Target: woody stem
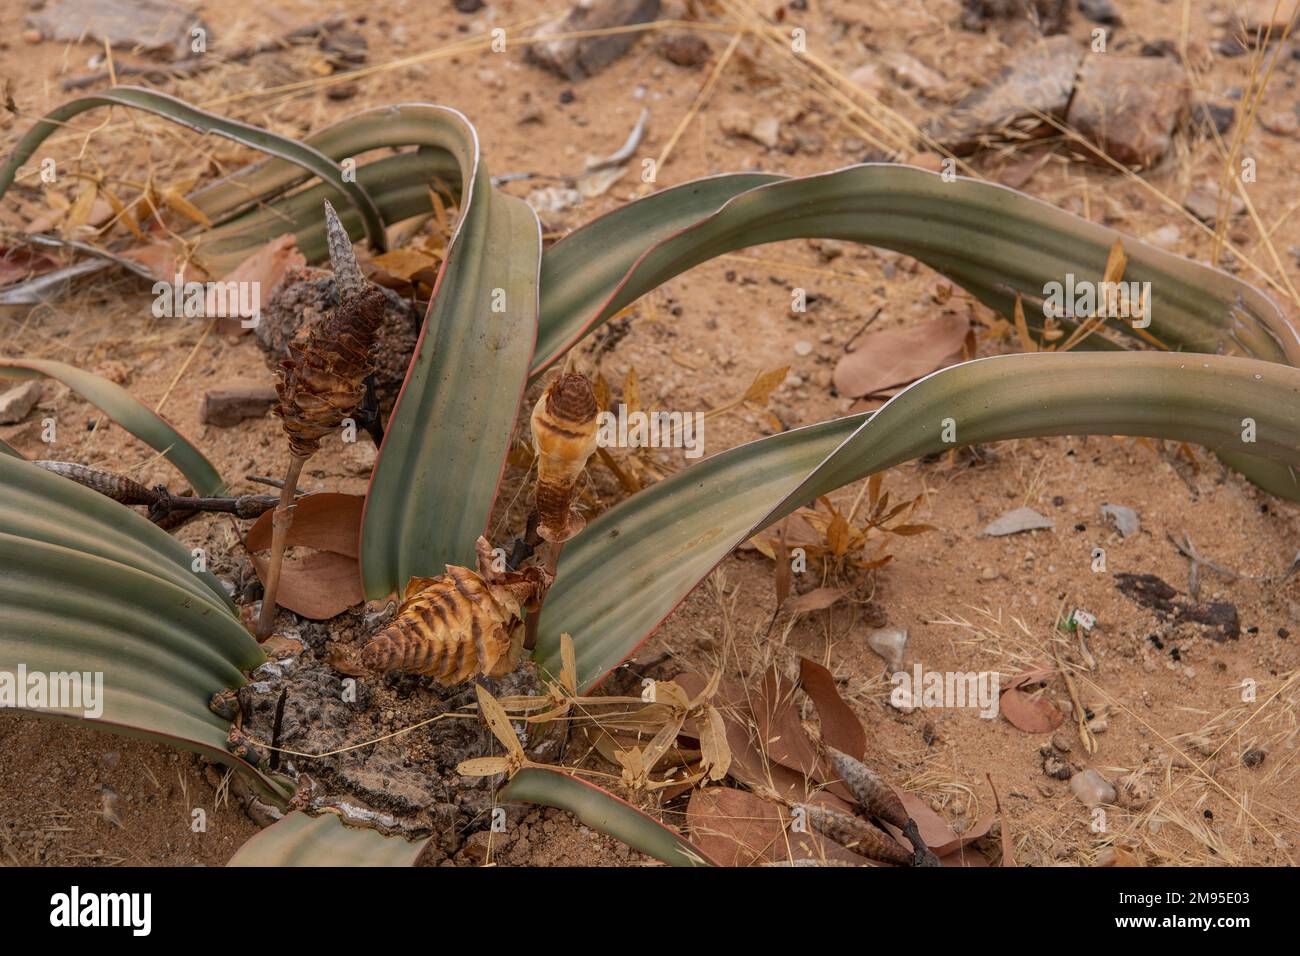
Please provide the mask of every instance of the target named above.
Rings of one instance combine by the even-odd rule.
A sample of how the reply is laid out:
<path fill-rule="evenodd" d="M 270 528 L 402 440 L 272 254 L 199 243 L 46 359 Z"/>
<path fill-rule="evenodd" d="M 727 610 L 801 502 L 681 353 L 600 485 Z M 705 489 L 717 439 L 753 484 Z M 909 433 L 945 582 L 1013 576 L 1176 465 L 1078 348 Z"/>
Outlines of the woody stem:
<path fill-rule="evenodd" d="M 273 533 L 270 559 L 265 584 L 263 599 L 255 636 L 260 643 L 270 636 L 276 612 L 276 599 L 287 542 L 288 531 L 292 525 L 295 491 L 300 474 L 307 458 L 294 455 L 291 459 L 281 491 L 279 502 L 272 517 Z"/>
<path fill-rule="evenodd" d="M 536 643 L 541 607 L 540 605 L 537 610 L 529 614 L 525 624 L 524 648 L 528 650 L 534 649 Z M 549 575 L 553 578 L 556 572 L 564 541 L 549 543 L 544 566 Z M 544 595 L 541 601 L 544 602 Z"/>

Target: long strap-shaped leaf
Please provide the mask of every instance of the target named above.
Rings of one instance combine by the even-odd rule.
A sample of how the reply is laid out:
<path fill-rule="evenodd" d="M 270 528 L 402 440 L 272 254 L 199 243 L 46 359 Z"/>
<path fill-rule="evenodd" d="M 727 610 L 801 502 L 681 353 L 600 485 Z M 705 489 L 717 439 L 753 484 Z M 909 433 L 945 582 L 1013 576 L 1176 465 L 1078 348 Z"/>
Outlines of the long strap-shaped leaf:
<path fill-rule="evenodd" d="M 717 865 L 679 834 L 607 791 L 565 773 L 534 767 L 521 769 L 497 794 L 501 802 L 520 801 L 556 807 L 572 813 L 588 826 L 670 865 L 687 867 Z"/>
<path fill-rule="evenodd" d="M 362 111 L 304 137 L 303 143 L 336 162 L 380 148 L 414 145 L 423 148 L 436 166 L 438 178 L 459 193 L 459 168 L 453 155 L 427 139 L 441 123 L 439 108 L 428 104 L 404 104 Z M 187 196 L 193 205 L 215 220 L 252 203 L 264 203 L 308 179 L 299 165 L 277 157 L 270 158 L 245 167 Z"/>
<path fill-rule="evenodd" d="M 574 634 L 580 685 L 588 689 L 631 653 L 716 564 L 741 542 L 817 496 L 894 465 L 959 445 L 1038 436 L 1081 434 L 1149 436 L 1245 450 L 1252 459 L 1275 462 L 1291 475 L 1293 500 L 1300 498 L 1294 475 L 1300 467 L 1300 369 L 1247 359 L 1153 352 L 1008 355 L 977 360 L 937 372 L 905 390 L 872 416 L 843 419 L 777 435 L 720 453 L 647 489 L 600 516 L 567 545 L 541 615 L 536 656 L 545 668 L 559 674 L 561 633 Z M 955 430 L 955 442 L 944 441 L 948 424 Z"/>
<path fill-rule="evenodd" d="M 300 811 L 294 811 L 253 837 L 242 846 L 226 865 L 233 867 L 398 867 L 412 866 L 429 841 L 410 842 L 400 837 L 388 837 L 374 830 L 345 826 L 337 815 L 326 813 L 313 817 Z"/>
<path fill-rule="evenodd" d="M 340 167 L 317 149 L 258 127 L 211 114 L 174 97 L 144 88 L 121 86 L 65 103 L 49 113 L 24 135 L 9 158 L 0 169 L 0 197 L 8 190 L 20 168 L 49 136 L 61 130 L 69 119 L 94 108 L 116 105 L 133 108 L 164 117 L 199 132 L 216 134 L 296 164 L 329 184 L 337 197 L 356 208 L 364 220 L 367 238 L 373 250 L 383 251 L 386 241 L 383 222 L 373 200 L 358 183 L 346 180 Z"/>
<path fill-rule="evenodd" d="M 494 189 L 480 159 L 476 133 L 466 119 L 456 111 L 437 108 L 439 145 L 457 155 L 466 187 L 459 223 L 450 241 L 412 363 L 385 434 L 366 501 L 361 539 L 361 563 L 367 596 L 379 598 L 404 586 L 410 577 L 441 573 L 447 563 L 472 564 L 475 539 L 485 531 L 524 390 L 536 336 L 538 266 L 541 252 L 540 224 L 528 204 Z"/>
<path fill-rule="evenodd" d="M 96 701 L 83 698 L 80 711 L 69 701 L 43 703 L 29 696 L 20 704 L 38 715 L 85 720 L 89 726 L 158 740 L 197 751 L 253 771 L 225 749 L 229 724 L 208 710 L 212 693 L 244 683 L 243 672 L 264 660 L 259 647 L 235 616 L 220 584 L 209 573 L 193 574 L 187 549 L 140 516 L 86 488 L 19 460 L 0 456 L 0 669 L 14 675 L 22 667 L 29 674 L 77 674 L 102 676 L 102 713 L 94 714 Z M 267 778 L 260 778 L 269 789 L 276 785 Z"/>
<path fill-rule="evenodd" d="M 198 495 L 218 495 L 224 492 L 224 483 L 216 469 L 201 452 L 171 425 L 136 399 L 122 387 L 97 375 L 55 360 L 0 358 L 0 382 L 5 376 L 25 378 L 47 376 L 61 382 L 103 411 L 115 422 L 162 454 L 191 482 Z"/>
<path fill-rule="evenodd" d="M 862 242 L 906 253 L 950 277 L 990 307 L 1010 316 L 1017 292 L 1031 300 L 1042 299 L 1045 282 L 1075 279 L 1101 280 L 1112 243 L 1121 238 L 1128 258 L 1124 281 L 1151 282 L 1152 322 L 1149 332 L 1170 346 L 1205 352 L 1235 352 L 1300 366 L 1300 336 L 1270 299 L 1251 286 L 1223 272 L 1158 249 L 1003 186 L 961 178 L 950 181 L 926 170 L 890 164 L 864 164 L 816 176 L 782 180 L 753 188 L 754 176 L 721 176 L 642 199 L 593 222 L 546 250 L 536 372 L 601 323 L 661 283 L 711 258 L 743 247 L 796 238 L 830 238 Z"/>

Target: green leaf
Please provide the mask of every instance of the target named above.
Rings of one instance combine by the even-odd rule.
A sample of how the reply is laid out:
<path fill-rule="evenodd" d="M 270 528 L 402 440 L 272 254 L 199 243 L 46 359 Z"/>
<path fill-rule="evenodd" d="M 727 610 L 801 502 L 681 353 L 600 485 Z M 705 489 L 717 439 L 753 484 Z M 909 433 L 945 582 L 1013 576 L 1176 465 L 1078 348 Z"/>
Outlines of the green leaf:
<path fill-rule="evenodd" d="M 316 149 L 261 128 L 211 114 L 178 99 L 155 91 L 129 86 L 119 86 L 65 103 L 46 115 L 21 138 L 10 157 L 0 169 L 0 197 L 8 190 L 20 168 L 49 136 L 65 128 L 68 120 L 95 108 L 114 105 L 133 108 L 164 117 L 198 132 L 216 134 L 298 165 L 327 183 L 340 203 L 349 203 L 362 215 L 371 249 L 382 251 L 387 247 L 383 222 L 372 199 L 358 183 L 346 181 L 340 167 Z"/>
<path fill-rule="evenodd" d="M 20 453 L 6 442 L 0 439 L 0 454 L 5 455 L 23 460 L 25 460 L 25 456 Z"/>
<path fill-rule="evenodd" d="M 570 812 L 586 825 L 654 858 L 673 866 L 708 866 L 715 865 L 705 854 L 676 832 L 609 792 L 567 774 L 537 767 L 526 767 L 518 772 L 497 794 L 501 802 L 518 801 L 556 807 Z"/>
<path fill-rule="evenodd" d="M 189 480 L 198 495 L 219 495 L 224 493 L 224 483 L 216 470 L 203 454 L 172 426 L 141 403 L 122 387 L 99 376 L 54 360 L 0 358 L 0 377 L 8 376 L 24 378 L 47 376 L 61 382 L 106 413 L 111 419 L 164 456 Z"/>
<path fill-rule="evenodd" d="M 221 584 L 209 573 L 192 573 L 190 551 L 144 518 L 89 489 L 16 459 L 0 456 L 0 659 L 11 673 L 21 665 L 30 673 L 101 673 L 103 682 L 102 713 L 97 716 L 74 710 L 32 709 L 30 713 L 63 719 L 84 719 L 88 726 L 158 740 L 203 753 L 248 771 L 253 769 L 225 750 L 229 724 L 208 710 L 212 693 L 245 683 L 243 672 L 265 659 L 259 647 L 239 621 Z M 262 776 L 261 783 L 274 790 L 275 783 Z"/>
<path fill-rule="evenodd" d="M 1300 468 L 1300 369 L 1246 359 L 1153 352 L 1085 353 L 1004 355 L 965 363 L 937 372 L 906 389 L 873 415 L 850 418 L 783 433 L 720 453 L 644 490 L 596 519 L 566 546 L 540 618 L 536 658 L 550 673 L 559 673 L 561 633 L 574 635 L 581 690 L 590 688 L 629 655 L 718 562 L 743 541 L 815 497 L 895 465 L 960 445 L 1048 435 L 1136 435 L 1185 441 L 1221 448 L 1248 449 L 1247 462 L 1267 462 L 1290 480 L 1291 500 L 1300 500 L 1294 469 Z M 1256 422 L 1257 442 L 1243 445 L 1243 422 L 1248 417 Z M 942 432 L 948 418 L 956 428 L 956 444 L 944 442 Z"/>
<path fill-rule="evenodd" d="M 448 563 L 473 565 L 475 539 L 485 532 L 527 378 L 536 332 L 538 266 L 541 252 L 540 224 L 528 204 L 495 190 L 481 162 L 473 129 L 459 113 L 442 111 L 443 137 L 459 158 L 468 189 L 412 363 L 385 434 L 368 493 L 362 531 L 361 562 L 367 597 L 380 598 L 404 586 L 410 577 L 440 574 Z"/>
<path fill-rule="evenodd" d="M 937 173 L 891 164 L 864 164 L 825 174 L 778 181 L 742 191 L 752 178 L 720 177 L 655 195 L 621 208 L 556 243 L 544 256 L 537 372 L 607 319 L 656 286 L 709 259 L 741 248 L 796 238 L 823 238 L 855 241 L 906 253 L 949 277 L 990 307 L 1010 317 L 1017 292 L 1029 302 L 1041 301 L 1047 281 L 1064 281 L 1067 274 L 1100 282 L 1113 242 L 1122 239 L 1128 260 L 1124 281 L 1151 282 L 1153 323 L 1148 331 L 1170 347 L 1203 352 L 1242 352 L 1263 359 L 1300 364 L 1300 336 L 1266 295 L 1228 274 L 1163 251 L 1005 187 L 963 178 L 946 183 Z M 718 208 L 709 208 L 730 190 L 738 193 Z"/>
<path fill-rule="evenodd" d="M 427 844 L 429 839 L 411 842 L 399 837 L 389 837 L 373 829 L 356 828 L 345 826 L 337 815 L 327 813 L 314 817 L 295 810 L 248 840 L 226 864 L 231 867 L 411 867 Z"/>

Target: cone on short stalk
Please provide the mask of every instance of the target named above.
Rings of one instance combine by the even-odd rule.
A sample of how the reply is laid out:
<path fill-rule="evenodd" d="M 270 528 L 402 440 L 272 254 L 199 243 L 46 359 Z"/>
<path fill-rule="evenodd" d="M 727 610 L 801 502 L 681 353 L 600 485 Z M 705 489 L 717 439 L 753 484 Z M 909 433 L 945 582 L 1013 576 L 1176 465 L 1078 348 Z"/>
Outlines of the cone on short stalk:
<path fill-rule="evenodd" d="M 279 400 L 272 413 L 279 417 L 290 445 L 291 459 L 279 503 L 274 513 L 272 549 L 257 632 L 258 640 L 269 638 L 275 614 L 275 603 L 298 478 L 306 461 L 319 450 L 321 441 L 338 427 L 361 403 L 365 393 L 365 379 L 374 369 L 373 349 L 377 330 L 384 317 L 385 295 L 361 274 L 349 238 L 329 200 L 324 203 L 329 252 L 339 294 L 339 307 L 310 329 L 304 342 L 289 344 L 290 357 L 281 363 L 276 376 Z"/>

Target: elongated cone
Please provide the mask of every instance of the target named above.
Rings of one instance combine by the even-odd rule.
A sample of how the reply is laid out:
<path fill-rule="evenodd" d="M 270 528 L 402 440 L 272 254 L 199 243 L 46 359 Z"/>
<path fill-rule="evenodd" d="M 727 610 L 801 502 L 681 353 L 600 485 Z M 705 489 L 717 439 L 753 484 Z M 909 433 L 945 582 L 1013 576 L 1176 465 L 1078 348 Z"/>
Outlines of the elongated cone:
<path fill-rule="evenodd" d="M 917 824 L 908 814 L 901 800 L 890 786 L 877 774 L 860 761 L 833 748 L 827 747 L 833 767 L 863 809 L 873 816 L 899 828 L 913 845 L 915 851 L 911 861 L 913 866 L 936 866 L 941 865 L 938 859 L 924 842 Z"/>
<path fill-rule="evenodd" d="M 837 750 L 827 747 L 834 770 L 853 794 L 859 804 L 870 814 L 902 829 L 907 825 L 909 817 L 900 799 L 884 780 L 858 760 Z"/>
<path fill-rule="evenodd" d="M 534 408 L 531 423 L 534 445 L 538 458 L 538 477 L 536 495 L 536 509 L 539 519 L 537 532 L 543 539 L 554 543 L 565 541 L 582 529 L 584 521 L 571 507 L 578 479 L 597 446 L 597 404 L 590 382 L 582 374 L 564 373 L 548 388 Z"/>
<path fill-rule="evenodd" d="M 125 476 L 71 462 L 39 460 L 31 462 L 36 466 L 69 479 L 123 504 L 132 505 L 152 505 L 159 499 L 158 493 Z"/>
<path fill-rule="evenodd" d="M 364 379 L 373 369 L 373 349 L 375 334 L 386 313 L 384 292 L 361 276 L 348 237 L 328 200 L 325 204 L 328 243 L 340 298 L 339 307 L 309 330 L 304 344 L 288 344 L 290 357 L 279 365 L 277 387 L 279 402 L 273 412 L 281 418 L 294 456 L 307 459 L 319 449 L 321 440 L 358 407 L 364 395 Z"/>
<path fill-rule="evenodd" d="M 360 660 L 365 668 L 382 673 L 411 673 L 433 676 L 447 684 L 461 683 L 477 675 L 500 676 L 511 671 L 517 662 L 517 647 L 513 636 L 525 608 L 534 607 L 539 592 L 544 589 L 544 572 L 539 567 L 505 574 L 490 583 L 471 569 L 448 565 L 446 574 L 431 578 L 411 578 L 395 618 L 363 647 Z"/>
<path fill-rule="evenodd" d="M 812 803 L 799 805 L 806 814 L 807 821 L 812 828 L 834 841 L 859 854 L 874 860 L 906 866 L 912 864 L 913 856 L 895 840 L 883 831 L 869 823 L 851 815 L 827 806 Z"/>

